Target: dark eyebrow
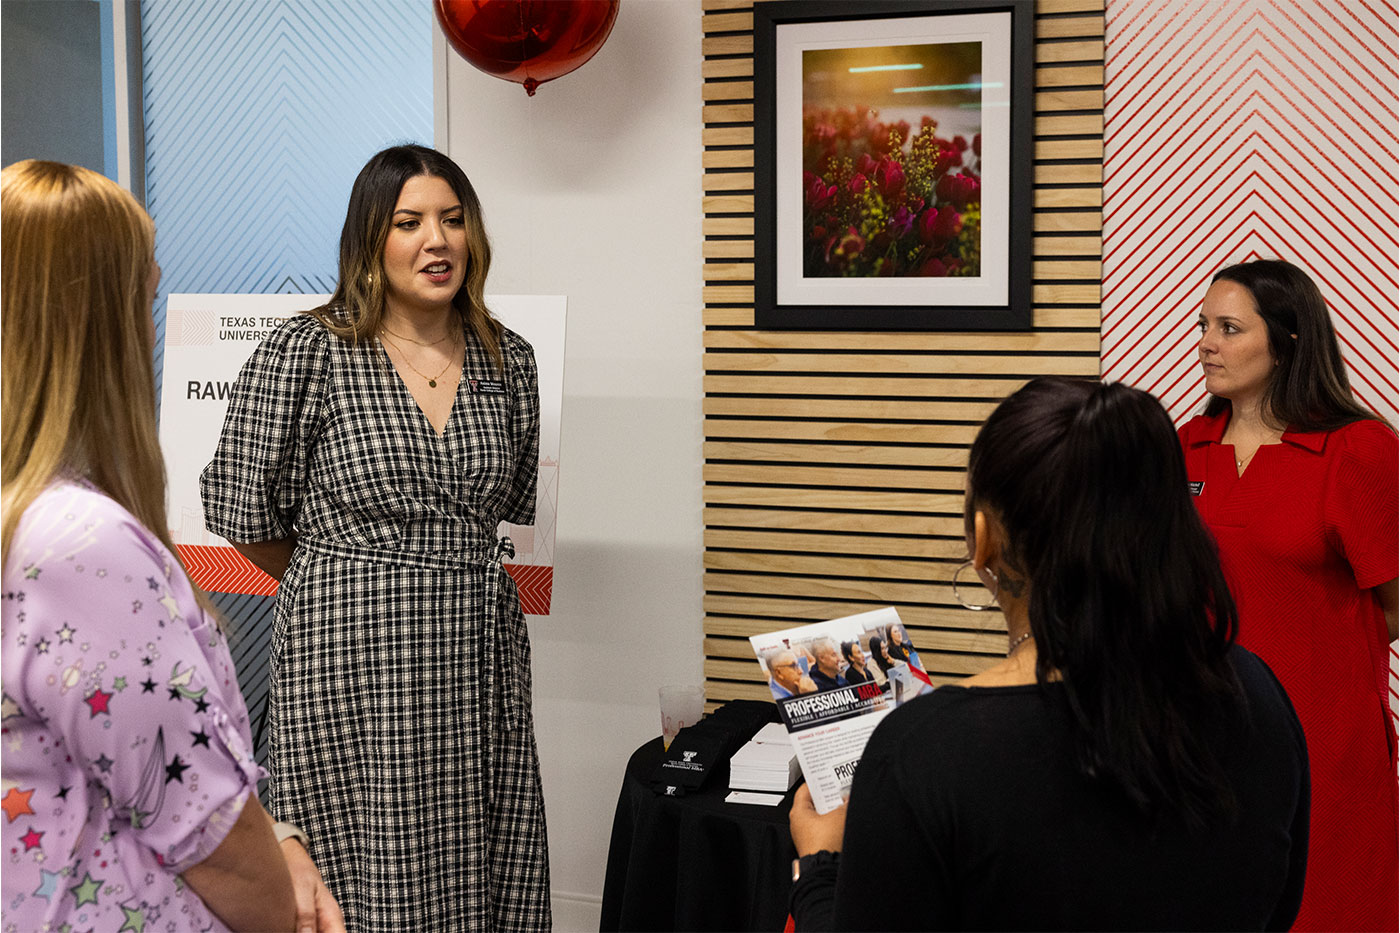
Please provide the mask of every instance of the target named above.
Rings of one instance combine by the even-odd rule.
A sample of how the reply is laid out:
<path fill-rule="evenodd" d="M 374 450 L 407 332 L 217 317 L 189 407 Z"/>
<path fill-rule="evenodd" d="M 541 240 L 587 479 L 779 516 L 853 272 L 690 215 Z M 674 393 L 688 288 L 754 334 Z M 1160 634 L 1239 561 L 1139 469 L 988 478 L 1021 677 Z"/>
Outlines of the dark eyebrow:
<path fill-rule="evenodd" d="M 400 214 L 406 214 L 414 216 L 422 216 L 422 212 L 405 208 L 396 210 L 393 216 L 397 216 Z M 445 209 L 441 213 L 445 214 L 462 211 L 462 206 L 458 204 Z"/>

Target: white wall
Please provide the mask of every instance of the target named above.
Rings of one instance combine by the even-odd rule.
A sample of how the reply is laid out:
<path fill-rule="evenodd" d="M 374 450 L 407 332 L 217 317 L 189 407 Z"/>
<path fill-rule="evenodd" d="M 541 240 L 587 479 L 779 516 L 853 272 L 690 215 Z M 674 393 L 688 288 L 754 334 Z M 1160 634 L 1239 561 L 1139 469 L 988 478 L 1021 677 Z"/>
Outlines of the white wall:
<path fill-rule="evenodd" d="M 636 746 L 660 733 L 656 687 L 665 682 L 701 682 L 702 600 L 701 561 L 701 13 L 696 0 L 626 0 L 609 40 L 590 63 L 527 96 L 521 87 L 477 72 L 437 37 L 436 141 L 464 167 L 482 199 L 495 254 L 487 293 L 564 294 L 569 298 L 553 615 L 530 624 L 534 653 L 534 706 L 549 826 L 557 930 L 596 930 L 610 827 L 626 761 Z"/>

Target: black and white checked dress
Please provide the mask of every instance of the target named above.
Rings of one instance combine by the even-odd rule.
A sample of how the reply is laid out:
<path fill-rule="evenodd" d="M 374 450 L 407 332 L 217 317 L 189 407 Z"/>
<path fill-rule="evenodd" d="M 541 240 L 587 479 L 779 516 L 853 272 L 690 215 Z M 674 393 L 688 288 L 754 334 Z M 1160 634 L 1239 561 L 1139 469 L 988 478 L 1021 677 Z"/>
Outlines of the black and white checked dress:
<path fill-rule="evenodd" d="M 530 647 L 516 588 L 501 565 L 496 532 L 499 521 L 533 522 L 539 431 L 537 372 L 531 346 L 510 330 L 503 336 L 504 375 L 467 331 L 464 372 L 444 436 L 438 437 L 375 339 L 353 344 L 331 335 L 314 317 L 298 315 L 263 341 L 238 377 L 216 454 L 200 479 L 208 529 L 237 542 L 297 538 L 297 547 L 277 597 L 270 665 L 270 811 L 308 830 L 313 856 L 354 931 L 539 930 L 551 927 L 545 821 L 531 711 Z"/>

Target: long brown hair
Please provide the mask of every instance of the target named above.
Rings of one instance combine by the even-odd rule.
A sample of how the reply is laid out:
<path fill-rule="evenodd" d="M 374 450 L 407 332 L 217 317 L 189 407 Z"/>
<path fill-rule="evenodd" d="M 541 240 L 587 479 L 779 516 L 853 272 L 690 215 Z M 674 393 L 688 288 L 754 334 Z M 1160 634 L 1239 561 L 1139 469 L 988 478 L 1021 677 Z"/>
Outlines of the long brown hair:
<path fill-rule="evenodd" d="M 1354 399 L 1324 297 L 1313 280 L 1300 268 L 1283 260 L 1258 260 L 1231 265 L 1217 272 L 1211 282 L 1230 281 L 1246 289 L 1266 325 L 1271 356 L 1277 362 L 1264 393 L 1264 414 L 1277 422 L 1302 431 L 1329 431 L 1360 420 L 1376 420 L 1392 426 Z M 1211 395 L 1204 413 L 1214 417 L 1229 409 L 1229 400 Z"/>
<path fill-rule="evenodd" d="M 352 342 L 374 336 L 380 327 L 386 304 L 383 256 L 396 203 L 405 182 L 414 177 L 427 175 L 444 179 L 462 204 L 467 238 L 467 265 L 464 283 L 452 302 L 464 322 L 490 355 L 498 370 L 503 368 L 500 346 L 502 327 L 485 306 L 484 290 L 492 254 L 483 219 L 480 202 L 467 176 L 450 158 L 432 149 L 416 145 L 394 146 L 379 152 L 366 163 L 353 184 L 339 248 L 339 281 L 329 303 L 311 311 L 332 333 Z"/>
<path fill-rule="evenodd" d="M 154 230 L 152 222 L 130 194 L 105 177 L 82 167 L 28 159 L 0 171 L 0 255 L 3 259 L 3 450 L 3 526 L 0 532 L 5 558 L 21 515 L 38 494 L 61 473 L 84 476 L 130 511 L 173 552 L 166 521 L 165 474 L 156 431 L 148 281 L 153 263 Z"/>

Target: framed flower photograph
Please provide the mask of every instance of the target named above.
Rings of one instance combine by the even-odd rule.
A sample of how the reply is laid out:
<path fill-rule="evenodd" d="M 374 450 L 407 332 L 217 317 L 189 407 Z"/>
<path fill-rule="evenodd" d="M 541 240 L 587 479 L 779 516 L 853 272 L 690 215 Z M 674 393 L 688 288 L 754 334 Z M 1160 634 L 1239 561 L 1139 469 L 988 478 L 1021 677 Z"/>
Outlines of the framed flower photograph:
<path fill-rule="evenodd" d="M 755 323 L 760 328 L 875 330 L 1017 330 L 1031 326 L 1034 53 L 1032 0 L 862 0 L 783 0 L 754 6 L 755 130 Z"/>

